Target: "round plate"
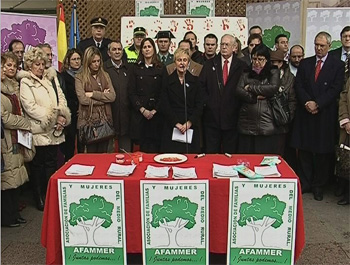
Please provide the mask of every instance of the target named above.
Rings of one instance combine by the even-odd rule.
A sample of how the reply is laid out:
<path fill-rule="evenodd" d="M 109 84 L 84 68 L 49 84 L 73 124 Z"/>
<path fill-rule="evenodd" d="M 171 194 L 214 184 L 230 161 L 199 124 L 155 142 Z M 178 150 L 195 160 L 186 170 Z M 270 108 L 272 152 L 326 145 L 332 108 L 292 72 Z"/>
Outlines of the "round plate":
<path fill-rule="evenodd" d="M 159 163 L 166 164 L 175 164 L 182 163 L 186 161 L 187 161 L 187 157 L 185 155 L 172 153 L 167 153 L 169 154 L 162 154 L 156 155 L 153 160 Z"/>

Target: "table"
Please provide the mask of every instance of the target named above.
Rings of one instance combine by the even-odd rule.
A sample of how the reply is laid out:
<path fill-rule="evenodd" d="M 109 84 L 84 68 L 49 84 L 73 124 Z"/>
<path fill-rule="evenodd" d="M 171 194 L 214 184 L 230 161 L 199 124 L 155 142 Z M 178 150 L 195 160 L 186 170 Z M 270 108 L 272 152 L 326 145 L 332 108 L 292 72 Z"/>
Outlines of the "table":
<path fill-rule="evenodd" d="M 207 155 L 201 158 L 197 158 L 190 154 L 186 162 L 177 166 L 192 167 L 196 167 L 196 172 L 199 179 L 209 179 L 209 251 L 212 253 L 227 253 L 229 194 L 229 179 L 216 179 L 212 177 L 212 163 L 218 163 L 225 165 L 229 165 L 241 163 L 249 163 L 249 167 L 252 168 L 260 163 L 264 155 L 234 155 L 230 158 L 220 154 L 212 155 Z M 82 179 L 82 177 L 67 177 L 64 172 L 73 164 L 77 163 L 96 166 L 92 176 L 86 177 L 88 179 L 114 179 L 114 177 L 109 177 L 106 173 L 111 163 L 115 161 L 115 154 L 77 154 L 54 174 L 50 179 L 47 192 L 42 226 L 41 243 L 46 249 L 46 264 L 62 264 L 62 258 L 60 224 L 58 194 L 58 179 Z M 142 249 L 140 186 L 140 180 L 144 178 L 146 166 L 150 164 L 155 166 L 160 165 L 153 160 L 155 154 L 143 154 L 143 162 L 138 165 L 132 175 L 124 178 L 126 237 L 126 245 L 128 253 L 141 253 Z M 304 222 L 301 190 L 299 180 L 298 182 L 298 196 L 295 251 L 295 260 L 297 260 L 303 249 L 305 243 Z M 298 178 L 295 173 L 281 157 L 282 162 L 278 165 L 278 169 L 282 175 L 282 178 Z"/>

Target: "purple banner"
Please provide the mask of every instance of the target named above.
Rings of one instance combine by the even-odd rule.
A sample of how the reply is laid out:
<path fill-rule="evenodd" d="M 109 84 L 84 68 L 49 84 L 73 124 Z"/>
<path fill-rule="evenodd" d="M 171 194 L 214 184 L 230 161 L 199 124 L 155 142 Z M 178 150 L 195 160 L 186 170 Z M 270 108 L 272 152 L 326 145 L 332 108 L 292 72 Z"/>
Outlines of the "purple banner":
<path fill-rule="evenodd" d="M 25 52 L 32 47 L 36 46 L 41 43 L 49 43 L 52 47 L 52 51 L 54 55 L 53 62 L 53 66 L 57 69 L 58 64 L 57 51 L 57 17 L 55 16 L 24 14 L 1 12 L 1 53 L 8 51 L 10 41 L 14 39 L 19 39 L 25 44 Z"/>

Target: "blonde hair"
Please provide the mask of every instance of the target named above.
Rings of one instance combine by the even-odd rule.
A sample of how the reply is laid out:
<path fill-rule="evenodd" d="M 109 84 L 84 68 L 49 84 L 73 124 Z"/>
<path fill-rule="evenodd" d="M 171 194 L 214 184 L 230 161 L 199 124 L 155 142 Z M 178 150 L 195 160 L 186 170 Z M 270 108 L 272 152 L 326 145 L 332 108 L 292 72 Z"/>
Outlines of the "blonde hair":
<path fill-rule="evenodd" d="M 104 71 L 103 66 L 102 56 L 98 48 L 94 46 L 90 46 L 85 50 L 83 58 L 82 70 L 80 74 L 81 78 L 82 76 L 83 85 L 84 85 L 90 82 L 90 80 L 91 72 L 89 67 L 93 59 L 96 55 L 100 57 L 100 67 L 98 71 L 100 74 L 100 71 L 107 80 L 108 74 Z"/>
<path fill-rule="evenodd" d="M 40 60 L 44 60 L 45 64 L 46 65 L 48 61 L 47 55 L 46 54 L 41 48 L 35 47 L 26 52 L 24 55 L 24 66 L 25 70 L 31 69 L 30 68 L 35 61 Z"/>
<path fill-rule="evenodd" d="M 176 59 L 182 55 L 186 55 L 188 57 L 189 61 L 191 57 L 188 50 L 187 49 L 179 48 L 174 52 L 174 61 L 176 61 Z"/>

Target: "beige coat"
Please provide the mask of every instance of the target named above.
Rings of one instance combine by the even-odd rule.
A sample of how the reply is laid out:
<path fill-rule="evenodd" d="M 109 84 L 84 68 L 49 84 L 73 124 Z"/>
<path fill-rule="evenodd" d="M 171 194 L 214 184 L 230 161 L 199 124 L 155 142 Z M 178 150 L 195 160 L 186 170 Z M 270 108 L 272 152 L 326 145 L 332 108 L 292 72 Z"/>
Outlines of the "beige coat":
<path fill-rule="evenodd" d="M 12 104 L 8 97 L 2 94 L 1 97 L 1 117 L 4 124 L 4 131 L 5 135 L 4 139 L 1 139 L 1 152 L 4 159 L 4 171 L 1 175 L 1 190 L 13 189 L 18 187 L 28 181 L 28 175 L 24 163 L 22 152 L 21 153 L 22 146 L 18 145 L 19 151 L 15 154 L 13 154 L 13 148 L 11 132 L 13 130 L 17 130 L 17 129 L 30 131 L 30 122 L 23 116 L 13 114 Z M 1 84 L 1 92 L 11 95 L 16 94 L 19 101 L 19 83 L 15 80 L 6 78 Z"/>
<path fill-rule="evenodd" d="M 346 121 L 350 122 L 350 80 L 349 78 L 346 84 L 345 89 L 341 92 L 340 96 L 339 105 L 339 120 L 340 124 L 342 124 L 342 122 L 348 120 Z M 339 144 L 344 143 L 344 142 L 346 138 L 346 132 L 344 128 L 344 126 L 341 126 L 340 133 Z"/>
<path fill-rule="evenodd" d="M 78 118 L 77 127 L 78 129 L 83 125 L 87 123 L 90 117 L 90 111 L 91 113 L 91 118 L 92 122 L 106 118 L 113 125 L 111 103 L 115 101 L 116 95 L 110 78 L 107 73 L 105 77 L 101 72 L 98 75 L 101 85 L 99 85 L 95 78 L 94 79 L 91 75 L 89 84 L 84 84 L 82 78 L 82 74 L 76 75 L 75 82 L 75 86 L 76 92 L 79 102 Z M 93 92 L 92 97 L 87 97 L 84 92 Z M 109 93 L 104 93 L 105 89 L 109 89 Z M 90 106 L 93 103 L 91 112 L 90 110 Z"/>
<path fill-rule="evenodd" d="M 57 79 L 56 69 L 52 68 L 45 70 L 42 80 L 30 72 L 28 71 L 20 71 L 17 76 L 21 80 L 20 85 L 20 98 L 26 117 L 30 120 L 33 136 L 33 141 L 35 146 L 40 146 L 57 145 L 65 141 L 64 134 L 58 137 L 53 136 L 55 124 L 59 115 L 66 117 L 66 125 L 70 124 L 71 118 L 71 114 L 64 95 Z M 54 78 L 56 84 L 58 97 L 58 104 L 57 102 L 56 93 L 51 82 Z"/>

